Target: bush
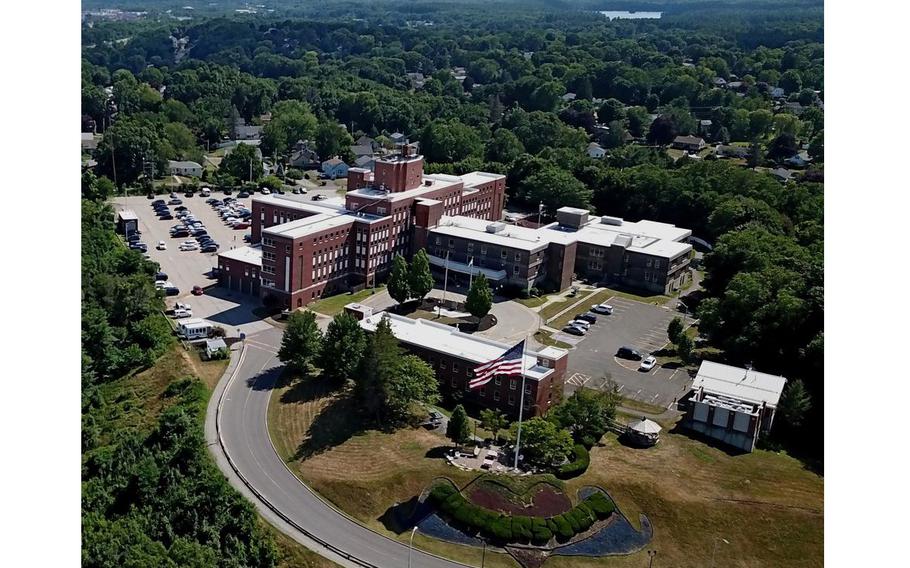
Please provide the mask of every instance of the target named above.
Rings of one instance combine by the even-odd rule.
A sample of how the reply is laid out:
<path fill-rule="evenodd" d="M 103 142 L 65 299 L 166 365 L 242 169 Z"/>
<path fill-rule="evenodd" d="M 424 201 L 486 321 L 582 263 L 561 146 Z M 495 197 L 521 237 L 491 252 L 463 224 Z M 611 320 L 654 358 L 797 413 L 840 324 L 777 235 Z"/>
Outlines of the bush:
<path fill-rule="evenodd" d="M 301 170 L 293 168 L 289 168 L 285 173 L 285 177 L 289 179 L 296 180 L 304 179 L 304 174 Z"/>
<path fill-rule="evenodd" d="M 512 519 L 512 531 L 514 540 L 526 543 L 530 541 L 533 535 L 532 526 L 532 518 L 525 516 L 514 516 Z"/>
<path fill-rule="evenodd" d="M 536 545 L 543 545 L 550 541 L 553 535 L 552 531 L 548 526 L 548 520 L 538 517 L 534 517 L 532 520 L 532 542 Z"/>
<path fill-rule="evenodd" d="M 566 479 L 575 477 L 586 471 L 590 463 L 590 456 L 588 450 L 581 444 L 576 444 L 573 449 L 573 460 L 561 466 L 557 471 L 557 478 Z"/>
<path fill-rule="evenodd" d="M 568 520 L 566 518 L 565 513 L 552 518 L 556 526 L 556 536 L 558 541 L 563 542 L 568 540 L 576 534 Z"/>

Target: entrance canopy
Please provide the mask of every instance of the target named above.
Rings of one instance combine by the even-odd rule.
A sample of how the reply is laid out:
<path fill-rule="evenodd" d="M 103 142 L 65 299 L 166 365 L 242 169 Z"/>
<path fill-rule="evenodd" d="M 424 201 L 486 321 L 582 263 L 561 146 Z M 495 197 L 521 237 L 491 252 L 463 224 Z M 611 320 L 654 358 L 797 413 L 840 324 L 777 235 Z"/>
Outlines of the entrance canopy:
<path fill-rule="evenodd" d="M 443 268 L 447 265 L 449 270 L 465 274 L 469 274 L 475 276 L 482 273 L 489 281 L 498 282 L 506 279 L 507 275 L 506 270 L 492 270 L 474 265 L 470 265 L 438 257 L 432 255 L 428 255 L 431 264 Z"/>

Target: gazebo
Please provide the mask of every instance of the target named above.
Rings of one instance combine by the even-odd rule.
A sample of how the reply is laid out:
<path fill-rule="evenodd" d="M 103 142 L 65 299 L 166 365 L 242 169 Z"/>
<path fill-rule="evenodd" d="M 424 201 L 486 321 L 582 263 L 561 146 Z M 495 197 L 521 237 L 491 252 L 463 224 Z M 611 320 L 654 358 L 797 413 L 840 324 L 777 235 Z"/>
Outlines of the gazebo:
<path fill-rule="evenodd" d="M 659 434 L 662 429 L 660 425 L 653 421 L 642 417 L 641 419 L 628 425 L 627 434 L 629 440 L 637 445 L 647 447 L 655 445 L 659 440 Z"/>

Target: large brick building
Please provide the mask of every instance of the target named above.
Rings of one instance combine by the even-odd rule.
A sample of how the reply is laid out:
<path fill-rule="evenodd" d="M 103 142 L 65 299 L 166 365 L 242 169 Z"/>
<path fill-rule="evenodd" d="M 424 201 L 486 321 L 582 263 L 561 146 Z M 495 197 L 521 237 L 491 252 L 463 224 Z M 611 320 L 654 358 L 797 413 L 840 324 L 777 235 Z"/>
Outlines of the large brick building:
<path fill-rule="evenodd" d="M 374 171 L 353 167 L 348 174 L 348 191 L 343 200 L 306 201 L 293 195 L 256 196 L 252 203 L 251 248 L 262 249 L 258 254 L 227 252 L 218 255 L 222 285 L 254 293 L 291 308 L 302 307 L 325 294 L 376 285 L 389 271 L 394 253 L 410 257 L 420 245 L 414 239 L 414 227 L 446 214 L 493 220 L 501 217 L 505 192 L 505 176 L 476 172 L 462 176 L 424 175 L 422 156 L 412 154 L 412 148 L 406 145 L 401 154 L 375 161 Z M 237 282 L 240 273 L 251 282 Z"/>
<path fill-rule="evenodd" d="M 367 311 L 360 324 L 366 331 L 374 332 L 382 317 L 388 317 L 392 332 L 405 349 L 423 359 L 433 368 L 442 393 L 451 396 L 457 394 L 460 400 L 482 407 L 497 409 L 512 417 L 517 417 L 521 401 L 522 377 L 498 376 L 485 385 L 475 389 L 467 388 L 475 367 L 499 357 L 512 346 L 477 336 L 463 333 L 450 326 L 422 319 L 415 319 L 384 313 L 371 314 Z M 524 418 L 545 415 L 553 405 L 558 404 L 563 391 L 569 351 L 553 347 L 546 347 L 540 351 L 525 351 Z"/>
<path fill-rule="evenodd" d="M 308 201 L 296 195 L 255 196 L 252 201 L 251 251 L 220 253 L 221 285 L 263 297 L 266 301 L 292 308 L 302 307 L 325 295 L 377 285 L 388 273 L 395 253 L 409 258 L 419 249 L 427 250 L 433 270 L 440 275 L 447 269 L 453 279 L 483 273 L 496 286 L 565 290 L 576 276 L 664 295 L 680 287 L 688 272 L 691 231 L 668 224 L 649 221 L 628 222 L 618 218 L 590 216 L 587 210 L 564 207 L 557 211 L 557 221 L 535 229 L 502 223 L 505 188 L 505 176 L 477 171 L 461 176 L 423 174 L 423 157 L 412 153 L 412 147 L 404 145 L 401 154 L 376 160 L 373 171 L 356 167 L 349 169 L 346 196 L 324 201 Z"/>

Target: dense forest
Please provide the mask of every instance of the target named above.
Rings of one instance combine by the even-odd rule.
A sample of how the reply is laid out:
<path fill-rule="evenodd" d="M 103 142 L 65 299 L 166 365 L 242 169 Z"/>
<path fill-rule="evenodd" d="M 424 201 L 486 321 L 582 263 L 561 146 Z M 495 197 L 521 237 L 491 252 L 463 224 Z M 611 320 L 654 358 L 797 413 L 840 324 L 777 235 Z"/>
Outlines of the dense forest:
<path fill-rule="evenodd" d="M 793 447 L 820 459 L 823 409 L 823 266 L 824 59 L 821 3 L 759 2 L 542 2 L 474 2 L 385 2 L 283 3 L 275 12 L 227 16 L 200 11 L 187 21 L 173 18 L 183 2 L 85 2 L 85 8 L 140 5 L 151 14 L 132 22 L 94 20 L 83 26 L 82 120 L 102 135 L 93 166 L 83 177 L 83 400 L 85 565 L 122 565 L 105 553 L 104 544 L 118 538 L 133 543 L 161 565 L 273 565 L 275 552 L 256 528 L 252 511 L 228 487 L 203 454 L 199 394 L 192 382 L 173 387 L 171 404 L 148 431 L 112 432 L 103 386 L 152 363 L 170 346 L 169 331 L 150 277 L 156 268 L 122 245 L 113 232 L 112 212 L 102 201 L 120 186 L 139 183 L 149 162 L 161 173 L 168 159 L 202 159 L 208 148 L 229 136 L 228 118 L 239 116 L 254 125 L 270 112 L 260 143 L 266 157 L 281 158 L 298 139 L 313 140 L 320 155 L 349 157 L 348 148 L 361 133 L 383 140 L 396 131 L 419 141 L 430 171 L 460 173 L 477 169 L 507 174 L 509 209 L 578 205 L 605 214 L 670 222 L 689 229 L 715 246 L 704 258 L 705 289 L 697 309 L 701 331 L 729 362 L 800 380 L 811 397 L 811 410 L 787 414 L 778 429 Z M 737 144 L 752 151 L 747 161 L 671 157 L 666 148 L 675 135 L 700 135 L 713 144 Z M 764 172 L 803 148 L 814 163 L 786 185 Z M 591 14 L 591 10 L 663 9 L 661 20 L 607 20 Z M 208 182 L 235 186 L 244 175 L 225 164 Z M 594 140 L 609 152 L 605 159 L 590 159 L 584 149 Z"/>

